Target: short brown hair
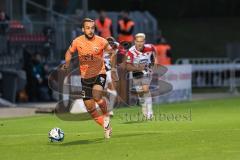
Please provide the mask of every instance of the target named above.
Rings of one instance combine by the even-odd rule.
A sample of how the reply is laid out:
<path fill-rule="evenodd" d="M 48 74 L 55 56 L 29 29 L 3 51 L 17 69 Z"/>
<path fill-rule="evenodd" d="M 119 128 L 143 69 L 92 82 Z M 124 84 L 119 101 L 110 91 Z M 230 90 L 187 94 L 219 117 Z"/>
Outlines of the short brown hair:
<path fill-rule="evenodd" d="M 96 22 L 92 19 L 88 18 L 85 18 L 83 19 L 81 25 L 83 29 L 85 22 Z"/>

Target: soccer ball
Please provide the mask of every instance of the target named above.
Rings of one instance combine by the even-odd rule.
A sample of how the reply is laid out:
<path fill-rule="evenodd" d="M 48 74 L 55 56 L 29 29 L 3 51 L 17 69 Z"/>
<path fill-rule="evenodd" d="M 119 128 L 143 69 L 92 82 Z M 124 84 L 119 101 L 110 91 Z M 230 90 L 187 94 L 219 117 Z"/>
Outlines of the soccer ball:
<path fill-rule="evenodd" d="M 49 131 L 48 137 L 51 142 L 59 142 L 64 140 L 64 132 L 59 128 L 56 127 L 52 129 Z"/>

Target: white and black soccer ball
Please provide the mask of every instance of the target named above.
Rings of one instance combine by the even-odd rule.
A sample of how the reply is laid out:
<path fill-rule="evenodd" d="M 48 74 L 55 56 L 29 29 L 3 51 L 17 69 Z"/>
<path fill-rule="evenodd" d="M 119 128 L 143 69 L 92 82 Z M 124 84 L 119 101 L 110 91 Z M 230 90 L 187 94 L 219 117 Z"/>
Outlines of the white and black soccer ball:
<path fill-rule="evenodd" d="M 64 132 L 59 128 L 56 127 L 52 129 L 49 131 L 48 137 L 51 142 L 59 142 L 64 140 Z"/>

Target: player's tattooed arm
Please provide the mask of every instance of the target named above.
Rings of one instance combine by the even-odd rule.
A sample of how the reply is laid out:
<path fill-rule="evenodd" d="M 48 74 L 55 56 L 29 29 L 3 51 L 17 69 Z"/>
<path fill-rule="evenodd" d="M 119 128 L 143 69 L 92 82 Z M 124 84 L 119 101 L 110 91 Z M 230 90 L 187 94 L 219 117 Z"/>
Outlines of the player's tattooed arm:
<path fill-rule="evenodd" d="M 65 54 L 65 63 L 64 67 L 65 69 L 69 68 L 70 62 L 72 57 L 72 53 L 73 52 L 69 51 L 69 48 Z"/>
<path fill-rule="evenodd" d="M 135 65 L 130 63 L 126 63 L 126 69 L 129 71 L 143 71 L 145 68 L 145 64 L 141 64 Z"/>
<path fill-rule="evenodd" d="M 139 64 L 137 65 L 133 63 L 133 54 L 129 51 L 127 54 L 125 63 L 126 65 L 127 72 L 128 71 L 143 71 L 145 69 L 145 65 L 143 64 Z"/>
<path fill-rule="evenodd" d="M 68 69 L 69 67 L 72 56 L 72 55 L 76 50 L 76 45 L 74 40 L 69 47 L 65 54 L 65 64 L 63 66 L 64 69 Z"/>

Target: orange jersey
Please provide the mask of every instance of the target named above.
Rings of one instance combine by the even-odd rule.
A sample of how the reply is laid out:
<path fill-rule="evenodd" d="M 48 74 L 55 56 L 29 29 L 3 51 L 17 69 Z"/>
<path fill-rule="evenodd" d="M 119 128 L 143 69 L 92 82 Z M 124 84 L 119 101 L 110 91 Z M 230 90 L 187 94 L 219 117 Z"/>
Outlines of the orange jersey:
<path fill-rule="evenodd" d="M 100 32 L 100 36 L 104 38 L 110 37 L 111 36 L 111 32 L 112 20 L 108 18 L 105 18 L 104 21 L 103 25 L 100 21 L 100 19 L 98 19 L 95 21 L 97 30 Z"/>
<path fill-rule="evenodd" d="M 70 52 L 73 53 L 76 51 L 78 52 L 79 61 L 80 65 L 80 69 L 81 77 L 85 79 L 91 78 L 96 76 L 100 74 L 106 74 L 106 72 L 104 62 L 103 53 L 104 49 L 108 46 L 108 41 L 103 38 L 99 36 L 96 35 L 91 39 L 90 40 L 85 37 L 85 35 L 82 35 L 73 40 L 73 41 L 69 49 Z"/>
<path fill-rule="evenodd" d="M 167 56 L 168 49 L 169 50 L 171 50 L 171 47 L 167 44 L 157 44 L 159 45 L 155 45 L 156 54 L 155 57 L 155 62 L 156 64 L 160 64 L 165 66 L 167 65 L 171 65 L 171 58 Z"/>

